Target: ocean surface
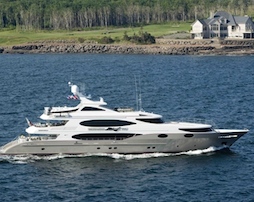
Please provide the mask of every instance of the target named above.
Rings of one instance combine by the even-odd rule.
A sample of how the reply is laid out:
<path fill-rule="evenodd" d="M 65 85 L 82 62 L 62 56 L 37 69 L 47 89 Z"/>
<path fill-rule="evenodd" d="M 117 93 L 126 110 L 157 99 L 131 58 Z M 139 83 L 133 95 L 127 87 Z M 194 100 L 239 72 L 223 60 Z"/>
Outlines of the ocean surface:
<path fill-rule="evenodd" d="M 172 121 L 205 119 L 214 122 L 217 128 L 225 128 L 238 129 L 248 128 L 250 132 L 237 141 L 230 149 L 220 151 L 216 148 L 210 148 L 176 154 L 146 154 L 134 155 L 106 154 L 70 156 L 59 155 L 47 157 L 29 156 L 10 156 L 0 157 L 0 201 L 117 201 L 175 201 L 179 202 L 228 201 L 254 201 L 254 91 L 254 56 L 172 56 L 138 55 L 104 55 L 82 54 L 26 54 L 22 55 L 14 54 L 0 54 L 0 78 L 1 84 L 0 93 L 0 145 L 7 143 L 24 132 L 27 125 L 25 118 L 29 118 L 33 122 L 39 121 L 39 117 L 43 112 L 44 106 L 53 106 L 76 105 L 77 101 L 66 99 L 70 94 L 69 81 L 79 85 L 83 93 L 90 94 L 94 100 L 103 97 L 110 107 L 130 106 L 136 109 L 136 101 L 135 78 L 139 81 L 142 98 L 142 108 L 146 111 L 162 114 L 165 120 Z"/>

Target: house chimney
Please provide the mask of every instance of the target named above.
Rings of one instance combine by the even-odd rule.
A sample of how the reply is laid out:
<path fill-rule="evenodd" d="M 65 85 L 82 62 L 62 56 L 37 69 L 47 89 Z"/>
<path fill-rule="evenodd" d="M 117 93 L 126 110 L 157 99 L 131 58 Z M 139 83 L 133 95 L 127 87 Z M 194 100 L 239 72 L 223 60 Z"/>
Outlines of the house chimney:
<path fill-rule="evenodd" d="M 214 12 L 212 11 L 210 11 L 210 15 L 209 19 L 212 19 L 214 16 Z"/>

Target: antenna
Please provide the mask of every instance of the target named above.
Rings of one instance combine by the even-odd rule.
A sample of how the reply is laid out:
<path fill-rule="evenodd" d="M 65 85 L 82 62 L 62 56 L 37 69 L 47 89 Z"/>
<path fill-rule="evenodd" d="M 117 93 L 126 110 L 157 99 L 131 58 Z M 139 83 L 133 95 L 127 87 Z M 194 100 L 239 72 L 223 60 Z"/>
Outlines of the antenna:
<path fill-rule="evenodd" d="M 143 111 L 142 106 L 142 99 L 141 94 L 142 96 L 141 91 L 141 80 L 139 75 L 139 110 L 142 111 Z"/>
<path fill-rule="evenodd" d="M 136 93 L 135 91 L 136 103 L 136 109 L 137 111 L 142 110 L 140 111 L 144 110 L 142 108 L 142 104 L 141 89 L 141 84 L 140 75 L 139 77 L 138 84 L 137 81 L 136 75 L 134 75 L 135 83 L 135 87 Z"/>
<path fill-rule="evenodd" d="M 137 83 L 136 76 L 137 75 L 134 75 L 135 83 L 135 93 L 136 105 L 136 109 L 138 112 L 139 108 L 138 95 Z"/>

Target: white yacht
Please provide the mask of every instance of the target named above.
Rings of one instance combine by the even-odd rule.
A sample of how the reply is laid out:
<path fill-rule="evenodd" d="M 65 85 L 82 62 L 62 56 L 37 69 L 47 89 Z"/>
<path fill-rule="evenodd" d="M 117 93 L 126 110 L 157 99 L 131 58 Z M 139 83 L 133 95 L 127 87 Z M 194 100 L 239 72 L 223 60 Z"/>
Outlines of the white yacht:
<path fill-rule="evenodd" d="M 69 154 L 102 153 L 114 153 L 129 154 L 162 152 L 165 153 L 174 153 L 200 149 L 205 149 L 212 146 L 217 147 L 225 146 L 229 147 L 249 130 L 245 129 L 240 130 L 224 129 L 214 129 L 212 125 L 206 124 L 183 122 L 164 122 L 161 115 L 146 112 L 142 110 L 135 111 L 129 108 L 122 108 L 110 109 L 106 107 L 107 104 L 101 97 L 99 101 L 93 101 L 79 92 L 78 86 L 70 83 L 72 98 L 81 100 L 77 107 L 45 107 L 44 113 L 40 117 L 44 122 L 34 124 L 27 120 L 30 127 L 26 128 L 27 136 L 22 135 L 10 142 L 0 148 L 0 154 L 9 155 L 31 154 L 36 155 Z"/>

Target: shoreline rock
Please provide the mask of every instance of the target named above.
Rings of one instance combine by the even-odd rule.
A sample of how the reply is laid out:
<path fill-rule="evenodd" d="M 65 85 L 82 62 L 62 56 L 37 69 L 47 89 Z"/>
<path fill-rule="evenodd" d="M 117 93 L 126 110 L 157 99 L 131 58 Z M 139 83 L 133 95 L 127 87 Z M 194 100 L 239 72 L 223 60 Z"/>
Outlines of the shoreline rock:
<path fill-rule="evenodd" d="M 157 39 L 156 44 L 152 45 L 131 45 L 109 44 L 91 44 L 89 43 L 85 44 L 75 43 L 53 43 L 55 42 L 47 43 L 38 43 L 21 45 L 17 45 L 10 47 L 0 47 L 0 53 L 9 53 L 13 54 L 17 53 L 21 54 L 28 53 L 80 53 L 103 54 L 142 54 L 165 55 L 230 55 L 254 55 L 254 40 L 225 40 L 221 41 L 217 40 L 173 40 Z"/>

